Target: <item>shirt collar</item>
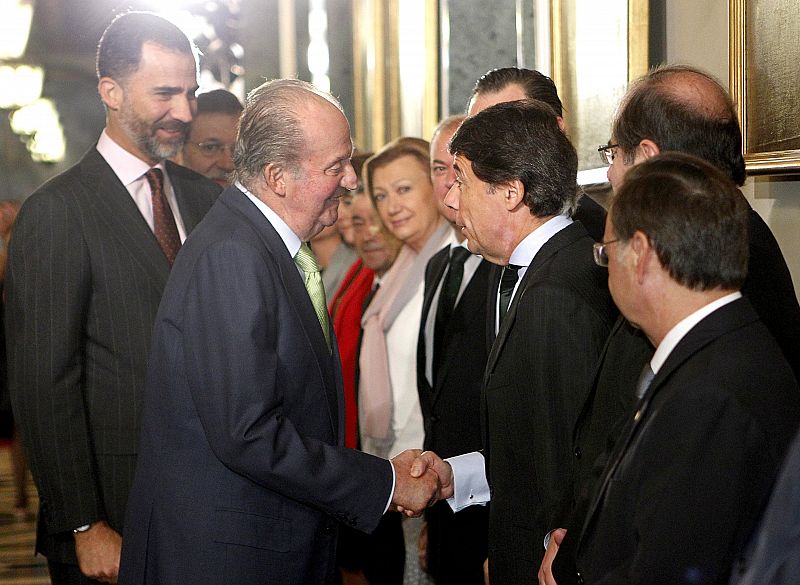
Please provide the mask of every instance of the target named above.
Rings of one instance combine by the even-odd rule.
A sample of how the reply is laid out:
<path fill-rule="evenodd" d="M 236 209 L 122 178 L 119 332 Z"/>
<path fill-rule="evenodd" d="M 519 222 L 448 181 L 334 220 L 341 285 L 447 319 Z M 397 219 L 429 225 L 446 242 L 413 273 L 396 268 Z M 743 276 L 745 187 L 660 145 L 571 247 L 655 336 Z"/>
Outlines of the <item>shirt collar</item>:
<path fill-rule="evenodd" d="M 253 194 L 245 187 L 238 180 L 234 185 L 247 196 L 268 220 L 273 227 L 278 233 L 293 259 L 300 248 L 302 243 L 300 239 L 283 220 L 283 219 L 261 200 Z"/>
<path fill-rule="evenodd" d="M 650 363 L 653 373 L 657 374 L 673 350 L 686 334 L 690 331 L 701 321 L 706 317 L 721 307 L 734 301 L 742 297 L 741 292 L 737 291 L 720 298 L 702 307 L 685 318 L 675 325 L 665 336 L 656 350 Z"/>
<path fill-rule="evenodd" d="M 557 233 L 571 224 L 574 221 L 566 215 L 559 215 L 550 219 L 538 227 L 521 241 L 513 251 L 508 263 L 522 267 L 528 267 L 541 248 L 548 241 Z"/>
<path fill-rule="evenodd" d="M 163 161 L 152 167 L 147 163 L 123 148 L 110 137 L 104 129 L 97 143 L 97 150 L 106 161 L 123 184 L 126 187 L 143 176 L 150 168 L 160 168 L 166 175 L 164 162 Z"/>

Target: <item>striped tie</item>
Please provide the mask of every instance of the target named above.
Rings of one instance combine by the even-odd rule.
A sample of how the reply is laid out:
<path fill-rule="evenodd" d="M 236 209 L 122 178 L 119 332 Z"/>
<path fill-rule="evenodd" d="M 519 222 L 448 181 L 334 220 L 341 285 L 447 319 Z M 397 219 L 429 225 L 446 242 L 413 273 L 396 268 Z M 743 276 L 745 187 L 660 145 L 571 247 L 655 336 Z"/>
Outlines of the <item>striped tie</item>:
<path fill-rule="evenodd" d="M 329 351 L 331 348 L 331 343 L 325 293 L 320 271 L 320 267 L 315 255 L 307 243 L 303 243 L 294 258 L 295 264 L 305 273 L 305 286 L 314 307 L 314 309 L 323 332 Z"/>

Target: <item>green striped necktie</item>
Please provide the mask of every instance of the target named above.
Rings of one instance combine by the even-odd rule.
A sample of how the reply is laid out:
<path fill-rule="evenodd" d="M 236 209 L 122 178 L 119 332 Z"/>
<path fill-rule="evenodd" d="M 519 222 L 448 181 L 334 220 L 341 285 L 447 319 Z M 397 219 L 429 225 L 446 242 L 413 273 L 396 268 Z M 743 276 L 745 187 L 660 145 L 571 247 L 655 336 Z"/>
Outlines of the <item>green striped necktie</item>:
<path fill-rule="evenodd" d="M 295 263 L 305 274 L 304 284 L 311 300 L 317 317 L 323 332 L 329 351 L 331 350 L 331 341 L 328 320 L 328 313 L 326 303 L 325 291 L 320 272 L 320 267 L 316 257 L 307 242 L 303 243 L 294 258 Z"/>

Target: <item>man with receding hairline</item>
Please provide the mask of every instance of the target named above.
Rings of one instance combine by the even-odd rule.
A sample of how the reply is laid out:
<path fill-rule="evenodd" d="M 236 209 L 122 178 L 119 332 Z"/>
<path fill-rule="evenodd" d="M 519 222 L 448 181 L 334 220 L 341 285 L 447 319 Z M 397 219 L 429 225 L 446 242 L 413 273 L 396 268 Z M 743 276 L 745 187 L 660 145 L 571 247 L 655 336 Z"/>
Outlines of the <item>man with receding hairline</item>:
<path fill-rule="evenodd" d="M 403 453 L 389 461 L 345 447 L 344 403 L 340 360 L 326 305 L 319 265 L 307 242 L 337 219 L 340 188 L 355 189 L 350 127 L 337 100 L 304 81 L 288 79 L 269 81 L 250 92 L 240 123 L 235 154 L 235 183 L 224 192 L 183 249 L 173 269 L 155 323 L 142 418 L 140 453 L 128 508 L 120 580 L 123 585 L 234 583 L 238 585 L 333 583 L 338 523 L 371 532 L 391 504 L 419 514 L 439 489 L 435 474 L 415 479 L 408 474 L 414 452 Z"/>
<path fill-rule="evenodd" d="M 642 331 L 656 349 L 644 366 L 634 390 L 636 407 L 627 413 L 617 440 L 595 489 L 583 505 L 580 520 L 570 526 L 556 555 L 555 578 L 543 569 L 539 576 L 540 585 L 598 583 L 643 584 L 724 584 L 759 517 L 800 418 L 800 390 L 779 347 L 740 290 L 747 274 L 749 207 L 733 182 L 717 169 L 693 156 L 672 152 L 650 158 L 631 170 L 615 197 L 607 222 L 605 243 L 595 245 L 595 262 L 608 268 L 609 289 L 622 314 Z M 557 563 L 563 552 L 575 559 L 571 570 Z"/>
<path fill-rule="evenodd" d="M 600 149 L 609 152 L 611 162 L 607 175 L 616 192 L 623 186 L 628 172 L 638 164 L 666 151 L 686 152 L 709 162 L 739 186 L 745 182 L 745 168 L 741 148 L 741 133 L 734 105 L 724 88 L 714 79 L 701 71 L 685 66 L 669 66 L 655 69 L 634 83 L 624 97 L 613 121 L 611 142 Z M 634 389 L 643 366 L 653 354 L 654 348 L 644 334 L 621 317 L 615 325 L 598 366 L 589 395 L 573 434 L 573 451 L 575 455 L 575 478 L 572 491 L 564 495 L 562 512 L 556 521 L 568 528 L 582 522 L 580 504 L 588 499 L 604 465 L 608 450 L 615 442 L 626 416 L 633 407 L 635 400 Z M 796 377 L 800 363 L 800 312 L 788 268 L 776 240 L 760 216 L 748 206 L 749 254 L 748 270 L 741 291 L 779 344 Z M 558 529 L 551 539 L 542 569 L 546 576 L 554 556 L 553 572 L 571 576 L 574 572 L 574 551 L 558 549 L 563 533 Z"/>
<path fill-rule="evenodd" d="M 456 212 L 445 204 L 445 199 L 456 178 L 448 143 L 466 116 L 456 115 L 442 120 L 433 133 L 430 146 L 431 179 L 440 213 L 453 227 L 452 241 L 429 260 L 425 273 L 425 287 L 417 359 L 417 383 L 425 430 L 424 448 L 445 457 L 481 449 L 481 430 L 480 408 L 481 382 L 487 359 L 486 329 L 490 263 L 470 253 L 464 235 L 456 222 Z M 454 514 L 446 502 L 439 502 L 426 512 L 427 526 L 427 566 L 437 585 L 458 584 L 483 584 L 483 564 L 487 556 L 488 509 L 478 506 Z"/>

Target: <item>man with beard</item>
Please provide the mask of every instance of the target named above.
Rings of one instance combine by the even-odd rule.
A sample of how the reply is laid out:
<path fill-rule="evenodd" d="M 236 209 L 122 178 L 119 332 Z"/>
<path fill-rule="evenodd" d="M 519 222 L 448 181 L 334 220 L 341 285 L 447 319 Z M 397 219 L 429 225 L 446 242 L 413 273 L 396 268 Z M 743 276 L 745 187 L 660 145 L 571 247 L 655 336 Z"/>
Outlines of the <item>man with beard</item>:
<path fill-rule="evenodd" d="M 197 63 L 191 42 L 170 22 L 149 13 L 131 12 L 114 19 L 101 38 L 97 54 L 98 90 L 108 118 L 99 142 L 73 167 L 44 185 L 24 203 L 10 247 L 7 286 L 7 329 L 12 402 L 40 498 L 37 550 L 47 557 L 53 584 L 116 582 L 125 508 L 135 466 L 142 393 L 153 322 L 170 269 L 181 244 L 212 204 L 220 188 L 199 175 L 165 160 L 181 150 L 195 109 Z"/>

